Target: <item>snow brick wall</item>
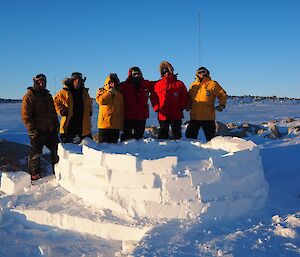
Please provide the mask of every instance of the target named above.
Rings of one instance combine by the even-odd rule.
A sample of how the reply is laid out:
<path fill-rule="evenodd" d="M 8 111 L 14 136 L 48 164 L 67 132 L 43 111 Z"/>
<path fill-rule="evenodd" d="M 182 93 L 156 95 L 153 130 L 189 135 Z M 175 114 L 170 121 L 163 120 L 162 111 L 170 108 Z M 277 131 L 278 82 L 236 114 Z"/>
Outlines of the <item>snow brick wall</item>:
<path fill-rule="evenodd" d="M 133 140 L 118 144 L 98 144 L 89 139 L 84 139 L 81 145 L 65 144 L 59 144 L 59 152 L 60 160 L 55 169 L 56 177 L 60 186 L 90 203 L 102 209 L 109 209 L 115 213 L 132 217 L 148 218 L 153 220 L 166 219 L 194 219 L 200 217 L 211 219 L 221 218 L 235 218 L 258 209 L 264 205 L 269 187 L 265 181 L 259 149 L 253 142 L 238 138 L 224 137 L 216 137 L 206 144 L 202 144 L 198 141 L 181 140 L 177 141 L 157 141 L 153 139 L 146 139 L 138 141 Z"/>

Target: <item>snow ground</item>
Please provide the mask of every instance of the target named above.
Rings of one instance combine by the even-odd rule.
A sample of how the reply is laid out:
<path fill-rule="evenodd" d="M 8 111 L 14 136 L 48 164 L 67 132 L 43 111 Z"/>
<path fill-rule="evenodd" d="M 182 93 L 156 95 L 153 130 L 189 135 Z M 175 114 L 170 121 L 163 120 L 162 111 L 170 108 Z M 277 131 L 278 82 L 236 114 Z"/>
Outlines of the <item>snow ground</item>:
<path fill-rule="evenodd" d="M 133 256 L 268 256 L 300 256 L 300 157 L 300 138 L 298 134 L 292 134 L 276 140 L 257 136 L 249 138 L 259 145 L 265 177 L 269 185 L 269 194 L 265 207 L 250 216 L 246 215 L 234 220 L 219 220 L 204 222 L 199 219 L 188 221 L 161 221 L 142 239 L 132 253 Z M 27 220 L 24 215 L 14 211 L 18 207 L 31 206 L 42 209 L 64 208 L 77 217 L 84 217 L 90 220 L 111 220 L 122 222 L 122 217 L 117 217 L 106 211 L 100 211 L 87 203 L 58 186 L 52 175 L 34 183 L 25 194 L 14 196 L 9 196 L 0 192 L 0 256 L 118 256 L 128 256 L 121 253 L 121 245 L 120 241 L 100 237 L 85 233 L 84 234 L 47 225 L 43 225 Z M 225 111 L 218 116 L 218 120 L 225 122 L 241 123 L 246 122 L 257 124 L 275 119 L 281 120 L 282 126 L 290 126 L 283 121 L 288 117 L 300 118 L 300 103 L 292 101 L 278 101 L 250 102 L 231 101 Z M 25 130 L 20 120 L 20 104 L 0 104 L 0 138 L 17 142 L 28 143 Z M 155 117 L 151 115 L 148 124 L 156 124 Z M 96 114 L 93 118 L 95 124 Z M 300 125 L 299 119 L 296 124 Z"/>

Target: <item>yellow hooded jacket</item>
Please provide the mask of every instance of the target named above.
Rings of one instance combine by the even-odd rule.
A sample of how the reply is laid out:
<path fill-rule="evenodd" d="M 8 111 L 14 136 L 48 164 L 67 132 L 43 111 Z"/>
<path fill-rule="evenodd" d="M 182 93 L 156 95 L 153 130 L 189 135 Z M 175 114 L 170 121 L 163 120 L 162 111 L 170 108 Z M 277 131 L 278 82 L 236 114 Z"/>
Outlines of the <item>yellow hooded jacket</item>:
<path fill-rule="evenodd" d="M 120 130 L 123 128 L 124 114 L 124 102 L 123 95 L 119 90 L 114 94 L 111 93 L 109 88 L 110 76 L 108 76 L 105 81 L 105 84 L 103 88 L 98 89 L 96 97 L 96 100 L 99 105 L 98 122 L 98 129 L 116 129 Z"/>
<path fill-rule="evenodd" d="M 73 114 L 73 98 L 71 93 L 66 85 L 64 85 L 63 89 L 58 92 L 54 97 L 54 102 L 56 111 L 58 115 L 61 115 L 60 128 L 60 133 L 63 134 L 67 132 L 67 128 L 70 120 Z M 82 94 L 83 100 L 84 109 L 83 111 L 82 132 L 82 136 L 85 136 L 91 134 L 91 117 L 93 109 L 92 108 L 92 98 L 89 96 L 87 88 L 83 88 Z M 63 116 L 66 114 L 63 114 L 67 112 L 67 116 Z"/>
<path fill-rule="evenodd" d="M 191 108 L 190 113 L 191 119 L 196 120 L 215 120 L 215 98 L 217 97 L 220 105 L 226 106 L 227 98 L 226 92 L 224 90 L 216 81 L 211 80 L 211 78 L 207 76 L 201 83 L 198 78 L 193 82 L 191 83 L 189 91 L 189 107 Z"/>

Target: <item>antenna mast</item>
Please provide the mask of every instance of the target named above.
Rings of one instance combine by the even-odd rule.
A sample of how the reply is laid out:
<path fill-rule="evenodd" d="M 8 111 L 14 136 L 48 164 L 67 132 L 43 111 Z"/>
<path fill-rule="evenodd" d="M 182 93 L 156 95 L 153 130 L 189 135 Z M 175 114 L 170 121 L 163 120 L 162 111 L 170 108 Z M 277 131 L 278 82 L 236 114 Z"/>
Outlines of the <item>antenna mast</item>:
<path fill-rule="evenodd" d="M 54 94 L 56 94 L 56 75 L 54 78 Z"/>
<path fill-rule="evenodd" d="M 199 65 L 200 68 L 201 64 L 201 24 L 200 17 L 201 19 L 200 13 L 200 9 L 198 12 L 198 49 L 199 47 L 198 51 L 198 55 L 199 61 L 198 59 Z"/>

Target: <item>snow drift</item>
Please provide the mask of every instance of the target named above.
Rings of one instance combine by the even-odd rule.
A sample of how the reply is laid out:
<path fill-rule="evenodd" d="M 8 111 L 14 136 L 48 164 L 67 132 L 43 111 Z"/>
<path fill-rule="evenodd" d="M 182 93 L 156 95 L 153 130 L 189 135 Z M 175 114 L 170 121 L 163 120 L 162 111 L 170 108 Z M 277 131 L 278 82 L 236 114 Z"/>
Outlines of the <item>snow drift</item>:
<path fill-rule="evenodd" d="M 150 138 L 138 141 L 128 141 L 117 145 L 103 144 L 98 144 L 86 138 L 81 145 L 59 144 L 59 152 L 60 160 L 55 169 L 58 183 L 62 187 L 97 207 L 110 210 L 117 215 L 133 217 L 148 218 L 153 220 L 166 219 L 194 219 L 199 217 L 212 219 L 219 218 L 235 218 L 249 212 L 254 211 L 263 206 L 267 196 L 268 186 L 264 177 L 261 159 L 258 147 L 253 142 L 237 138 L 225 137 L 216 137 L 208 143 L 202 144 L 198 141 L 157 141 Z"/>

